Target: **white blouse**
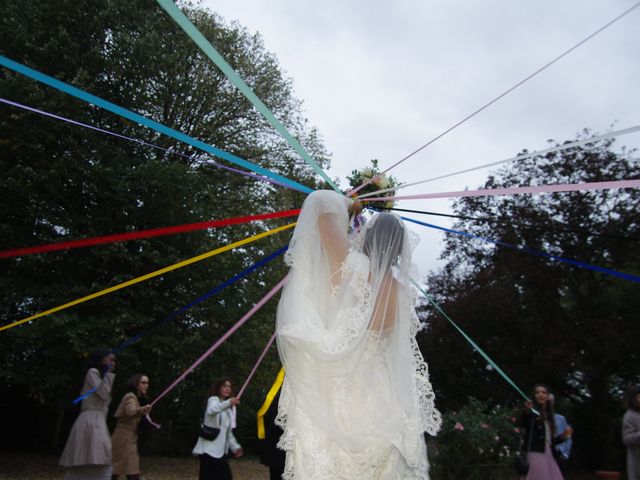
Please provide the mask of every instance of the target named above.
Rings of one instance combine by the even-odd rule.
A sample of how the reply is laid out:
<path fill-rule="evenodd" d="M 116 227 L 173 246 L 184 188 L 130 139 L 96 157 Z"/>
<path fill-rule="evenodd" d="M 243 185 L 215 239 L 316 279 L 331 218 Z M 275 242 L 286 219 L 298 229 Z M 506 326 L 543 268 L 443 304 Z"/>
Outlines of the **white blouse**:
<path fill-rule="evenodd" d="M 230 451 L 235 452 L 241 448 L 232 431 L 232 410 L 230 400 L 221 401 L 217 396 L 213 396 L 208 399 L 207 406 L 204 417 L 204 424 L 210 427 L 219 428 L 220 432 L 215 440 L 210 441 L 199 437 L 197 442 L 193 450 L 193 455 L 199 455 L 206 454 L 215 458 L 221 458 Z"/>

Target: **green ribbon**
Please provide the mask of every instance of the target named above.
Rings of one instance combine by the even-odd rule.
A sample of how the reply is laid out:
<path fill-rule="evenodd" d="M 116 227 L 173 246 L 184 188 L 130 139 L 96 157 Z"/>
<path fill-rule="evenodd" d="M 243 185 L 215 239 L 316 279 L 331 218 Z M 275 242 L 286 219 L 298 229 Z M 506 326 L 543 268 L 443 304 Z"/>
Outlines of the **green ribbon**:
<path fill-rule="evenodd" d="M 530 400 L 528 396 L 515 384 L 493 360 L 468 336 L 440 307 L 426 291 L 416 283 L 414 283 L 416 287 L 435 308 L 467 341 L 491 366 L 496 371 L 526 400 Z"/>
<path fill-rule="evenodd" d="M 275 117 L 267 107 L 255 94 L 251 89 L 233 69 L 216 49 L 171 0 L 156 0 L 160 5 L 228 78 L 257 109 L 265 118 L 285 139 L 294 150 L 299 153 L 302 157 L 323 179 L 337 191 L 341 193 L 340 190 L 326 174 L 313 158 L 306 152 L 302 146 L 286 129 Z"/>

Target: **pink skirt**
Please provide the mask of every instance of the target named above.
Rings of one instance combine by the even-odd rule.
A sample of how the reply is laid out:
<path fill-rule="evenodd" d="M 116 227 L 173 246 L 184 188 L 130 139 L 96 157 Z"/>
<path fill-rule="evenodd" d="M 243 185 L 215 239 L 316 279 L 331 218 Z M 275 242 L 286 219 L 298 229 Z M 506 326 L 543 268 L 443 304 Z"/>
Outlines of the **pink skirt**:
<path fill-rule="evenodd" d="M 527 456 L 529 464 L 529 469 L 527 475 L 520 478 L 524 480 L 563 480 L 564 478 L 554 458 L 549 445 L 545 443 L 545 453 L 535 452 L 529 452 Z"/>

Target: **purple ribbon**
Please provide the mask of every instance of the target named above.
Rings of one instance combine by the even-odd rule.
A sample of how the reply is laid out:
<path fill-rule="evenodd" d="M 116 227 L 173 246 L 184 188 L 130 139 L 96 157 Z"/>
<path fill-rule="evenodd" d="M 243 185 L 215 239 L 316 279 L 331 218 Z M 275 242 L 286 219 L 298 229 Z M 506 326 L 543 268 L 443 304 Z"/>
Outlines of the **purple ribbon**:
<path fill-rule="evenodd" d="M 15 102 L 0 97 L 0 102 L 56 119 L 79 126 L 117 137 L 123 139 L 154 148 L 192 160 L 192 156 L 173 151 L 171 148 L 166 148 L 146 142 L 142 140 L 130 137 L 97 127 L 47 112 Z M 214 166 L 262 181 L 266 181 L 273 184 L 287 188 L 292 189 L 290 186 L 273 179 L 220 164 L 210 160 L 207 163 Z"/>

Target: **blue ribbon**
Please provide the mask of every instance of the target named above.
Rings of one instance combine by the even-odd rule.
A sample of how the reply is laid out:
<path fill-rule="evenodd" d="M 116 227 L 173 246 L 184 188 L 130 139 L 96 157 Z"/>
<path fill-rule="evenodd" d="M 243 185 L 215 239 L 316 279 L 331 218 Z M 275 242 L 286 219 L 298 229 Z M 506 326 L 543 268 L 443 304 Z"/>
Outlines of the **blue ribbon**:
<path fill-rule="evenodd" d="M 289 248 L 286 245 L 270 255 L 255 263 L 251 266 L 222 283 L 185 306 L 174 311 L 166 317 L 153 323 L 149 328 L 126 340 L 116 347 L 111 350 L 110 353 L 118 353 L 130 345 L 136 342 L 156 328 L 167 323 L 196 305 L 201 303 L 232 284 L 251 273 L 285 252 Z M 73 404 L 77 404 L 89 396 L 96 391 L 98 387 L 95 387 L 73 400 Z"/>
<path fill-rule="evenodd" d="M 234 155 L 214 147 L 152 120 L 77 88 L 0 55 L 0 65 L 64 92 L 135 122 L 180 141 L 186 143 L 206 152 L 257 173 L 286 184 L 303 193 L 312 193 L 312 189 Z"/>
<path fill-rule="evenodd" d="M 640 282 L 640 276 L 625 273 L 575 260 L 554 255 L 527 247 L 510 244 L 505 242 L 471 234 L 466 232 L 446 228 L 406 217 L 400 217 L 404 220 L 431 228 L 471 238 L 479 239 L 500 246 L 512 249 L 520 252 L 527 253 L 544 258 L 569 264 L 581 268 L 599 272 L 608 275 L 614 276 L 635 282 Z"/>

